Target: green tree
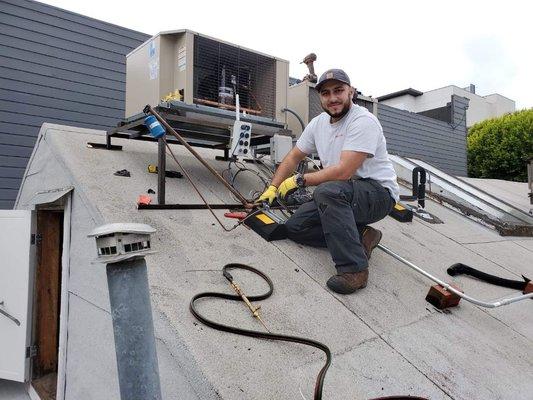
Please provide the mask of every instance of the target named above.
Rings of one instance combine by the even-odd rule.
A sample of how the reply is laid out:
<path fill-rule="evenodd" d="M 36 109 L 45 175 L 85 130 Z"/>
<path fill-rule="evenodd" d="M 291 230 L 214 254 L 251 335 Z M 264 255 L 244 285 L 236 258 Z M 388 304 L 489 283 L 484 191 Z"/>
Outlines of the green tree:
<path fill-rule="evenodd" d="M 526 109 L 502 116 L 502 117 L 486 120 L 473 125 L 469 130 L 467 140 L 468 175 L 472 177 L 500 179 L 526 182 L 527 178 L 527 171 L 526 160 L 533 156 L 533 109 Z"/>

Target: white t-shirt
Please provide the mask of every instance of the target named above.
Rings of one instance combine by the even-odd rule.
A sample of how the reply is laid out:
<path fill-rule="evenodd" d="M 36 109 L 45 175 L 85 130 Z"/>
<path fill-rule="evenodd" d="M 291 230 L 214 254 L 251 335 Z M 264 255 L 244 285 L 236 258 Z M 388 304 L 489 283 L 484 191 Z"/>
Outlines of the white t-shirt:
<path fill-rule="evenodd" d="M 325 168 L 338 164 L 342 151 L 351 151 L 364 152 L 369 154 L 363 163 L 355 173 L 354 177 L 369 178 L 377 181 L 383 186 L 388 189 L 395 200 L 399 201 L 399 188 L 397 182 L 397 177 L 391 161 L 389 159 L 386 147 L 386 142 L 381 125 L 376 117 L 363 107 L 353 104 L 348 113 L 340 120 L 334 123 L 330 123 L 330 116 L 324 112 L 312 119 L 298 140 L 296 146 L 303 152 L 307 154 L 317 153 L 322 163 Z"/>

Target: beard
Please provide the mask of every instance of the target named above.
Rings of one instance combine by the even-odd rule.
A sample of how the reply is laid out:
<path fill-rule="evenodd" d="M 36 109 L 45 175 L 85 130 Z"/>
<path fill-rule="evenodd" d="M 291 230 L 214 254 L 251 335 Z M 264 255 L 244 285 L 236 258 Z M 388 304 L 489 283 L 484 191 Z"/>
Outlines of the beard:
<path fill-rule="evenodd" d="M 350 109 L 351 105 L 351 100 L 348 100 L 343 106 L 342 110 L 339 111 L 335 113 L 334 112 L 330 112 L 327 108 L 322 105 L 323 110 L 328 114 L 331 118 L 340 119 L 346 115 Z"/>

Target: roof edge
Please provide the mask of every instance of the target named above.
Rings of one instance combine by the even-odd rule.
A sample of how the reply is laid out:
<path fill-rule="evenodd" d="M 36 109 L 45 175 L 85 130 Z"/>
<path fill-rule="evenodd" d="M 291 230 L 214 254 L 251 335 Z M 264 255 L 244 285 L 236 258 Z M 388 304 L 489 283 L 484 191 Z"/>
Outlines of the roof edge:
<path fill-rule="evenodd" d="M 412 88 L 408 88 L 399 91 L 380 96 L 376 98 L 378 101 L 382 101 L 398 97 L 405 95 L 410 95 L 414 97 L 417 97 L 423 94 L 423 92 L 417 90 Z"/>

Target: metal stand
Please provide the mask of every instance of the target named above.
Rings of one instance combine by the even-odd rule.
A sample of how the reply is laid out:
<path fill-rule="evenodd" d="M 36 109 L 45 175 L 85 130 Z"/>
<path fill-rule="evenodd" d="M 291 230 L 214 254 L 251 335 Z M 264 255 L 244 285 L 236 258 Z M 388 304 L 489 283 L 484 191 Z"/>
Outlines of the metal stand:
<path fill-rule="evenodd" d="M 222 156 L 215 156 L 215 160 L 220 161 L 230 161 L 229 150 L 230 149 L 226 148 L 224 150 L 224 155 Z"/>
<path fill-rule="evenodd" d="M 166 137 L 166 143 L 171 144 L 177 144 L 215 149 L 224 151 L 224 157 L 217 156 L 216 159 L 226 161 L 230 159 L 229 151 L 232 129 L 231 127 L 236 113 L 205 106 L 189 105 L 179 101 L 170 103 L 162 103 L 153 109 L 167 125 L 166 129 L 177 129 L 187 142 L 182 142 L 169 133 Z M 149 131 L 143 122 L 147 114 L 143 112 L 121 121 L 117 127 L 107 131 L 105 143 L 87 143 L 89 147 L 111 150 L 121 150 L 122 146 L 113 145 L 111 141 L 113 137 L 143 141 L 158 142 L 158 180 L 157 205 L 150 205 L 138 207 L 144 209 L 156 208 L 161 209 L 166 209 L 165 188 L 166 154 L 164 142 L 160 139 L 156 139 L 149 135 Z M 254 135 L 251 139 L 252 146 L 264 145 L 269 143 L 272 135 L 281 132 L 289 132 L 284 129 L 284 124 L 265 117 L 248 115 L 241 120 L 253 123 L 258 129 L 260 133 Z M 180 204 L 169 205 L 168 209 L 183 208 Z"/>
<path fill-rule="evenodd" d="M 161 400 L 161 393 L 153 323 L 145 259 L 141 258 L 107 264 L 107 276 L 115 343 L 121 400 L 141 399 Z"/>
<path fill-rule="evenodd" d="M 158 141 L 158 195 L 157 193 L 158 199 L 158 205 L 165 205 L 165 182 L 166 160 L 166 150 L 165 145 L 164 138 L 159 138 Z"/>

